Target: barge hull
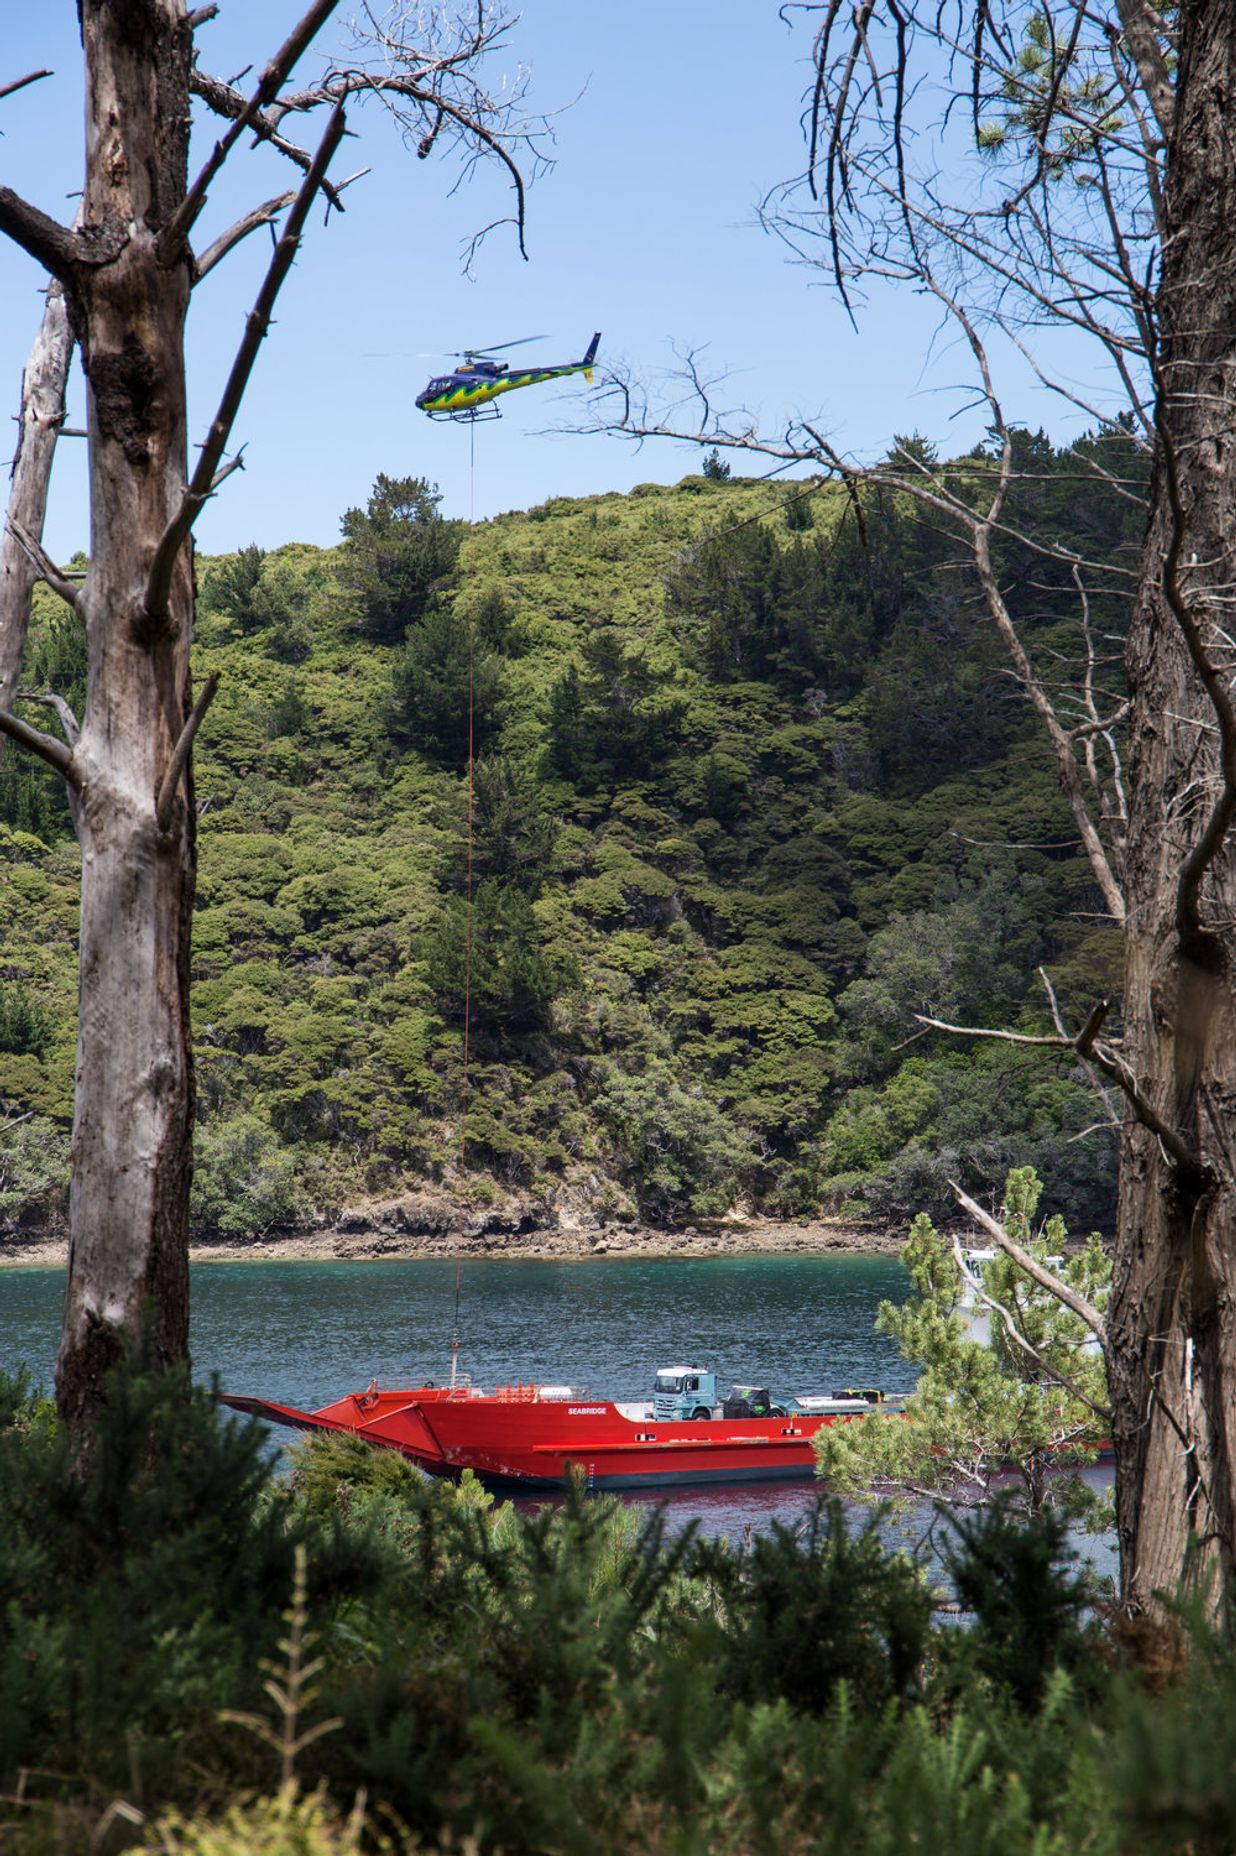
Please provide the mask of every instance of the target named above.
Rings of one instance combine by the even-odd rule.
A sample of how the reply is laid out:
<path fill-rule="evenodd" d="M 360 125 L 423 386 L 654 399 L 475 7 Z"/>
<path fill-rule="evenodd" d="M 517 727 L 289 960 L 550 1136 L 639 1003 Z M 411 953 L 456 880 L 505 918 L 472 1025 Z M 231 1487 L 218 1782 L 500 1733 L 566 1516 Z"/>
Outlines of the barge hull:
<path fill-rule="evenodd" d="M 596 1490 L 810 1479 L 815 1470 L 813 1439 L 822 1427 L 839 1419 L 820 1415 L 733 1420 L 711 1419 L 665 1423 L 630 1417 L 610 1401 L 595 1401 L 585 1413 L 538 1397 L 462 1396 L 443 1387 L 351 1395 L 312 1413 L 259 1398 L 223 1394 L 220 1401 L 231 1408 L 289 1428 L 355 1436 L 378 1447 L 394 1448 L 428 1473 L 456 1478 L 468 1469 L 493 1487 L 559 1490 L 570 1473 L 578 1473 Z"/>

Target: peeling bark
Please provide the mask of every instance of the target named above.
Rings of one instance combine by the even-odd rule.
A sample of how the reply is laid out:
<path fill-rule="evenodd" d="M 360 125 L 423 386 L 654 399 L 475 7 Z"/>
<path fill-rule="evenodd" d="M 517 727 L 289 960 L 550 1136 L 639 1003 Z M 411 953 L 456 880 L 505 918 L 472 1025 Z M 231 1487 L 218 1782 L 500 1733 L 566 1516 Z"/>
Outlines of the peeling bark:
<path fill-rule="evenodd" d="M 50 358 L 44 388 L 33 365 L 27 379 L 22 482 L 14 488 L 12 546 L 0 554 L 0 697 L 17 678 L 33 580 L 40 576 L 71 604 L 87 630 L 87 691 L 84 715 L 66 745 L 0 706 L 0 730 L 56 767 L 68 783 L 82 854 L 79 1010 L 69 1267 L 56 1381 L 60 1415 L 81 1443 L 102 1404 L 106 1373 L 140 1337 L 152 1367 L 183 1363 L 188 1355 L 188 1199 L 194 1095 L 188 1006 L 190 935 L 196 868 L 191 748 L 215 681 L 193 702 L 188 662 L 194 617 L 191 529 L 203 505 L 240 461 L 223 455 L 261 343 L 318 193 L 340 204 L 326 171 L 345 134 L 345 96 L 395 87 L 409 122 L 445 110 L 462 142 L 500 158 L 523 189 L 505 140 L 530 143 L 531 130 L 512 114 L 519 86 L 489 99 L 464 68 L 502 37 L 481 4 L 449 57 L 432 29 L 425 52 L 383 39 L 380 58 L 409 66 L 378 81 L 362 69 L 294 100 L 296 109 L 329 108 L 331 115 L 314 154 L 286 145 L 265 122 L 292 68 L 336 3 L 312 0 L 265 68 L 248 102 L 224 85 L 231 124 L 190 186 L 188 172 L 193 27 L 215 12 L 213 5 L 186 12 L 183 0 L 78 0 L 86 78 L 86 183 L 76 223 L 70 230 L 0 185 L 0 231 L 55 274 L 61 291 L 48 302 L 60 321 L 35 354 L 60 357 L 59 388 Z M 191 286 L 206 268 L 285 206 L 290 208 L 192 477 L 188 470 L 184 333 Z M 78 342 L 87 383 L 91 562 L 80 590 L 61 575 L 39 545 L 51 444 L 61 421 L 70 336 Z M 187 241 L 215 174 L 249 125 L 306 169 L 297 193 L 268 200 L 215 241 L 199 268 Z"/>
<path fill-rule="evenodd" d="M 62 287 L 56 282 L 49 287 L 43 317 L 24 370 L 16 452 L 12 468 L 8 516 L 18 531 L 38 542 L 42 534 L 52 462 L 65 411 L 65 390 L 73 346 Z M 9 709 L 19 677 L 29 623 L 31 595 L 40 570 L 7 522 L 0 536 L 0 709 Z"/>
<path fill-rule="evenodd" d="M 91 514 L 89 571 L 78 601 L 88 640 L 88 692 L 75 759 L 81 782 L 82 880 L 79 1023 L 69 1269 L 56 1387 L 61 1414 L 79 1432 L 100 1405 L 104 1376 L 147 1322 L 151 1363 L 167 1367 L 188 1355 L 187 1187 L 190 1175 L 193 1084 L 188 1022 L 189 933 L 196 870 L 192 807 L 178 802 L 160 831 L 156 801 L 190 708 L 189 661 L 194 599 L 187 549 L 175 565 L 166 618 L 149 625 L 143 599 L 150 559 L 184 495 L 187 473 L 184 325 L 190 290 L 190 260 L 162 268 L 156 257 L 157 233 L 183 198 L 187 182 L 189 39 L 180 0 L 124 8 L 83 0 L 82 19 L 87 79 L 87 169 L 81 228 L 126 229 L 112 262 L 80 270 L 68 295 L 87 380 Z"/>
<path fill-rule="evenodd" d="M 1127 657 L 1131 700 L 1125 1055 L 1147 1098 L 1197 1161 L 1183 1166 L 1138 1120 L 1129 1119 L 1123 1137 L 1117 1250 L 1109 1326 L 1118 1512 L 1125 1600 L 1142 1610 L 1185 1577 L 1231 1579 L 1236 1571 L 1236 1051 L 1236 859 L 1226 826 L 1236 792 L 1227 686 L 1233 655 L 1225 631 L 1236 577 L 1236 456 L 1231 427 L 1236 395 L 1236 264 L 1231 233 L 1236 207 L 1230 104 L 1236 85 L 1236 6 L 1192 3 L 1180 9 L 1181 49 L 1165 196 L 1167 226 L 1158 307 L 1161 341 L 1156 363 L 1158 445 L 1139 599 Z"/>

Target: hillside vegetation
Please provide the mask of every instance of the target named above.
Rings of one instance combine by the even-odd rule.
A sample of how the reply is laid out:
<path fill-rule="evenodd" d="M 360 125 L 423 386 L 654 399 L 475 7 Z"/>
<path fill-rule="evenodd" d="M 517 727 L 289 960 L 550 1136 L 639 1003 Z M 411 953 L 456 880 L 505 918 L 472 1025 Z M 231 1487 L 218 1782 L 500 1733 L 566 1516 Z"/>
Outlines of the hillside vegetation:
<path fill-rule="evenodd" d="M 1072 1138 L 1100 1118 L 1084 1080 L 1056 1061 L 1007 1045 L 917 1038 L 916 1010 L 958 1022 L 1050 1029 L 1040 965 L 1077 1018 L 1118 983 L 1118 953 L 1033 719 L 1003 664 L 957 545 L 887 498 L 855 515 L 841 490 L 726 479 L 717 465 L 674 486 L 547 504 L 466 530 L 442 519 L 425 483 L 379 477 L 367 508 L 345 512 L 340 548 L 299 545 L 200 560 L 196 673 L 222 679 L 197 748 L 200 867 L 194 960 L 199 1122 L 194 1221 L 199 1235 L 241 1236 L 333 1215 L 346 1206 L 458 1177 L 467 924 L 469 632 L 475 709 L 470 1078 L 464 1168 L 474 1208 L 513 1192 L 544 1211 L 674 1222 L 740 1205 L 770 1214 L 948 1212 L 950 1176 L 981 1189 L 1032 1163 L 1073 1225 L 1108 1221 L 1115 1163 L 1109 1134 Z M 47 1227 L 64 1204 L 74 1048 L 76 844 L 53 776 L 9 751 L 0 775 L 0 1231 Z M 1110 559 L 1138 536 L 1141 512 L 1092 484 L 1079 497 L 1076 464 L 1029 436 L 1018 522 Z M 1074 660 L 1073 590 L 1064 571 L 1010 540 L 1000 566 L 1010 601 L 1037 648 Z M 46 597 L 25 684 L 82 700 L 85 661 L 73 621 Z M 1091 613 L 1117 650 L 1123 615 Z"/>

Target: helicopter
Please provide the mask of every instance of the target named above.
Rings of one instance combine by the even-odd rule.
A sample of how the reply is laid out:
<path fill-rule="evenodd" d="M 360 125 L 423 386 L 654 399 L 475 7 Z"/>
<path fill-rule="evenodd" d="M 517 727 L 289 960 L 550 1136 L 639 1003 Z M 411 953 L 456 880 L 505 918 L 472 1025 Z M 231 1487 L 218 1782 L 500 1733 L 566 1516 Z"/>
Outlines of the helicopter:
<path fill-rule="evenodd" d="M 580 373 L 589 381 L 600 338 L 597 331 L 580 361 L 511 372 L 509 362 L 494 360 L 492 356 L 543 337 L 528 338 L 483 349 L 468 349 L 457 357 L 464 364 L 453 373 L 431 379 L 414 403 L 431 418 L 471 422 L 479 419 L 501 417 L 499 409 L 491 404 L 500 394 Z"/>

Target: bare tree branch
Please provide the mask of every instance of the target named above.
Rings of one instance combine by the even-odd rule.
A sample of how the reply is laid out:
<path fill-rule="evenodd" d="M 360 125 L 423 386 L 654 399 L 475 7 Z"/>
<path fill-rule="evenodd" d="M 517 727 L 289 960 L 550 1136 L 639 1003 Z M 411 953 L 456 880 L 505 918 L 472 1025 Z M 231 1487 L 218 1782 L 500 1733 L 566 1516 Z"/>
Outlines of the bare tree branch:
<path fill-rule="evenodd" d="M 80 769 L 76 765 L 72 751 L 56 738 L 31 726 L 9 711 L 0 709 L 0 732 L 37 755 L 58 771 L 75 791 L 80 791 L 82 783 Z"/>
<path fill-rule="evenodd" d="M 1083 1030 L 1076 1037 L 1023 1034 L 994 1028 L 956 1026 L 917 1013 L 912 1016 L 927 1029 L 938 1030 L 956 1036 L 980 1038 L 1051 1049 L 1070 1050 L 1097 1067 L 1121 1088 L 1135 1117 L 1154 1134 L 1173 1161 L 1191 1181 L 1208 1178 L 1208 1170 L 1199 1155 L 1156 1110 L 1124 1060 L 1110 1044 L 1098 1045 L 1097 1034 L 1109 1006 L 1101 1000 L 1091 1013 Z"/>
<path fill-rule="evenodd" d="M 181 204 L 160 235 L 157 248 L 158 261 L 165 266 L 174 263 L 182 253 L 194 224 L 206 200 L 210 184 L 244 131 L 252 125 L 262 109 L 273 102 L 292 68 L 335 8 L 338 0 L 315 0 L 265 67 L 257 87 L 232 126 L 215 145 L 198 175 L 187 191 Z"/>
<path fill-rule="evenodd" d="M 1111 1412 L 1109 1407 L 1095 1402 L 1072 1378 L 1047 1362 L 1022 1333 L 1010 1311 L 986 1291 L 979 1277 L 968 1267 L 960 1240 L 954 1237 L 953 1244 L 954 1255 L 963 1278 L 979 1301 L 999 1318 L 1010 1340 L 1023 1351 L 1045 1378 L 1058 1385 L 1105 1422 L 1110 1422 Z"/>
<path fill-rule="evenodd" d="M 335 107 L 313 163 L 298 194 L 253 307 L 226 386 L 180 510 L 166 528 L 153 557 L 147 585 L 146 609 L 153 620 L 165 617 L 176 557 L 208 497 L 261 343 L 267 331 L 274 303 L 295 257 L 307 215 L 345 130 L 343 106 Z"/>
<path fill-rule="evenodd" d="M 73 345 L 62 285 L 54 281 L 48 289 L 43 315 L 23 373 L 17 448 L 12 467 L 8 514 L 30 537 L 42 535 L 52 463 L 65 409 L 65 391 Z M 7 524 L 0 533 L 0 707 L 8 707 L 20 672 L 29 622 L 32 588 L 39 569 Z"/>
<path fill-rule="evenodd" d="M 990 1039 L 1021 1045 L 1074 1052 L 1078 1049 L 1077 1040 L 1067 1035 L 1038 1035 L 1021 1033 L 995 1028 L 961 1026 L 948 1023 L 923 1014 L 913 1013 L 912 1017 L 926 1029 L 940 1031 L 956 1036 Z"/>
<path fill-rule="evenodd" d="M 253 209 L 237 221 L 214 241 L 203 256 L 195 261 L 195 284 L 240 242 L 263 224 L 273 224 L 279 213 L 295 201 L 296 191 L 289 191 Z M 335 183 L 322 182 L 322 191 L 328 195 L 332 205 L 342 211 L 342 196 L 347 189 L 372 171 L 368 166 Z"/>
<path fill-rule="evenodd" d="M 1106 1112 L 1107 1120 L 1084 1132 L 1094 1132 L 1099 1127 L 1106 1127 L 1118 1131 L 1120 1127 L 1120 1117 L 1114 1102 L 1095 1067 L 1086 1056 L 1081 1056 L 1087 1075 L 1093 1089 L 1100 1099 Z M 1062 1017 L 1056 993 L 1046 969 L 1040 965 L 1038 972 L 1047 996 L 1053 1021 L 1061 1037 L 1068 1036 Z M 1075 1049 L 1078 1044 L 1073 1040 Z"/>
<path fill-rule="evenodd" d="M 253 231 L 274 221 L 280 213 L 296 199 L 295 191 L 288 191 L 250 210 L 217 238 L 197 260 L 195 282 L 200 280 L 237 245 Z"/>
<path fill-rule="evenodd" d="M 244 446 L 242 446 L 233 457 L 216 471 L 210 482 L 210 494 L 214 494 L 225 480 L 236 471 L 244 468 Z"/>
<path fill-rule="evenodd" d="M 75 611 L 78 605 L 79 589 L 72 581 L 65 577 L 51 560 L 39 541 L 29 534 L 15 516 L 9 514 L 6 518 L 6 525 L 28 557 L 42 580 Z"/>
<path fill-rule="evenodd" d="M 0 87 L 0 99 L 5 98 L 30 84 L 53 75 L 52 71 L 48 69 L 40 69 L 29 73 Z"/>
<path fill-rule="evenodd" d="M 69 703 L 60 695 L 49 690 L 17 692 L 19 700 L 32 704 L 38 704 L 52 708 L 60 720 L 70 749 L 75 748 L 80 736 L 79 723 Z"/>
<path fill-rule="evenodd" d="M 177 789 L 188 762 L 196 734 L 218 688 L 219 678 L 218 673 L 212 673 L 207 679 L 183 727 L 164 776 L 156 802 L 156 821 L 160 832 L 166 832 L 170 822 Z"/>
<path fill-rule="evenodd" d="M 19 245 L 45 269 L 65 284 L 71 284 L 83 255 L 78 238 L 66 227 L 23 199 L 9 188 L 0 185 L 0 231 Z"/>
<path fill-rule="evenodd" d="M 959 1184 L 950 1180 L 949 1184 L 961 1206 L 975 1221 L 1022 1270 L 1080 1318 L 1099 1340 L 1101 1347 L 1107 1348 L 1107 1325 L 1104 1316 L 1083 1296 L 1049 1270 L 1013 1239 L 999 1222 L 970 1197 Z"/>
<path fill-rule="evenodd" d="M 247 100 L 243 94 L 227 83 L 195 68 L 190 75 L 191 91 L 223 118 L 234 121 L 244 112 Z M 312 162 L 312 153 L 279 134 L 273 125 L 271 112 L 260 112 L 250 125 L 256 138 L 267 142 L 305 173 Z M 330 182 L 325 182 L 323 189 L 331 203 L 343 210 Z"/>
<path fill-rule="evenodd" d="M 358 98 L 375 98 L 390 112 L 419 159 L 427 158 L 444 136 L 465 150 L 465 175 L 482 154 L 494 156 L 506 171 L 515 195 L 515 213 L 490 224 L 513 223 L 523 253 L 527 188 L 514 151 L 523 147 L 538 165 L 546 161 L 538 143 L 552 134 L 547 118 L 521 116 L 525 74 L 521 71 L 491 94 L 474 75 L 473 66 L 504 42 L 507 16 L 479 0 L 472 23 L 402 5 L 380 18 L 368 4 L 351 24 L 356 62 L 330 71 L 321 82 L 294 93 L 285 93 L 251 116 L 247 127 L 306 170 L 311 156 L 282 133 L 286 117 Z M 231 83 L 194 70 L 190 86 L 218 114 L 236 122 L 252 103 Z M 341 187 L 324 183 L 330 204 L 341 208 Z M 470 241 L 472 248 L 486 235 L 482 231 Z"/>

